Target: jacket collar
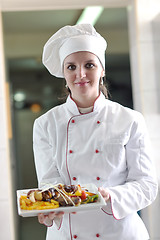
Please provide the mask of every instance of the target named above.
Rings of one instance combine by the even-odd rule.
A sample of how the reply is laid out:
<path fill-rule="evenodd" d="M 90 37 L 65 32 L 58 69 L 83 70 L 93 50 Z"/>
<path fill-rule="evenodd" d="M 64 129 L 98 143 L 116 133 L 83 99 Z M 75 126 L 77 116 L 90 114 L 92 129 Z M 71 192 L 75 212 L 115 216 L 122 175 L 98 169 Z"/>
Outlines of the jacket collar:
<path fill-rule="evenodd" d="M 79 111 L 78 107 L 74 100 L 72 99 L 70 95 L 67 98 L 66 102 L 66 106 L 67 108 L 72 114 L 77 115 L 82 114 Z M 94 103 L 93 110 L 93 112 L 97 112 L 101 110 L 104 106 L 106 103 L 106 99 L 102 92 L 100 92 L 100 94 L 97 98 Z"/>

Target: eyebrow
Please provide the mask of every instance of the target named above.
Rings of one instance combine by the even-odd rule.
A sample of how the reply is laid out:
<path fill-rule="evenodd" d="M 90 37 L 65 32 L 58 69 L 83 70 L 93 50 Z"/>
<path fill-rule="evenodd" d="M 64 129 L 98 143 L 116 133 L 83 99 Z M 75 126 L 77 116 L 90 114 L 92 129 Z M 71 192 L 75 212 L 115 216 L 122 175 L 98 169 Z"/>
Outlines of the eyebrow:
<path fill-rule="evenodd" d="M 86 60 L 85 63 L 89 63 L 94 62 L 96 61 L 91 59 L 90 60 Z M 76 63 L 74 62 L 66 62 L 65 65 L 74 64 Z"/>
<path fill-rule="evenodd" d="M 66 62 L 64 65 L 76 64 L 74 62 Z"/>

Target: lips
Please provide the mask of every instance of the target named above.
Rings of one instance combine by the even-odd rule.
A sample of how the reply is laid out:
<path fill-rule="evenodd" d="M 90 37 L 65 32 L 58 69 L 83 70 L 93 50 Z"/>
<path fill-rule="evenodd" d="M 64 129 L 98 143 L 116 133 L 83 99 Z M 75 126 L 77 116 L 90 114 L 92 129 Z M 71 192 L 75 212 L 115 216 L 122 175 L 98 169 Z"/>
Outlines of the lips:
<path fill-rule="evenodd" d="M 86 81 L 82 82 L 76 82 L 75 84 L 80 86 L 84 86 L 88 84 L 89 82 L 90 81 Z"/>

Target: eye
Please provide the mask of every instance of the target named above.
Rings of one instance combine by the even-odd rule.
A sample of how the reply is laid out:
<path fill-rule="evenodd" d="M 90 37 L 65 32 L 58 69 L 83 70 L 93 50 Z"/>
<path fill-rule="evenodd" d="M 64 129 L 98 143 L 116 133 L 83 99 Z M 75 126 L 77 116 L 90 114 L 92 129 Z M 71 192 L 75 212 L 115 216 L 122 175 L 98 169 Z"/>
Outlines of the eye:
<path fill-rule="evenodd" d="M 66 68 L 70 70 L 75 70 L 76 68 L 77 67 L 73 64 L 70 65 Z"/>
<path fill-rule="evenodd" d="M 92 63 L 88 63 L 84 66 L 86 66 L 86 68 L 93 68 L 95 65 Z"/>

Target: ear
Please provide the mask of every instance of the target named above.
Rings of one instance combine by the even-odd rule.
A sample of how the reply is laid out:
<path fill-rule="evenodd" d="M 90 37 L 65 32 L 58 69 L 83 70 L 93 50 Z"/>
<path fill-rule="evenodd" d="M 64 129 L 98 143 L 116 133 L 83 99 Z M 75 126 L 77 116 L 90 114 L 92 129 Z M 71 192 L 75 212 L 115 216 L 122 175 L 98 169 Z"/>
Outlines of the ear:
<path fill-rule="evenodd" d="M 105 70 L 102 70 L 101 75 L 101 77 L 104 77 L 105 75 Z"/>

